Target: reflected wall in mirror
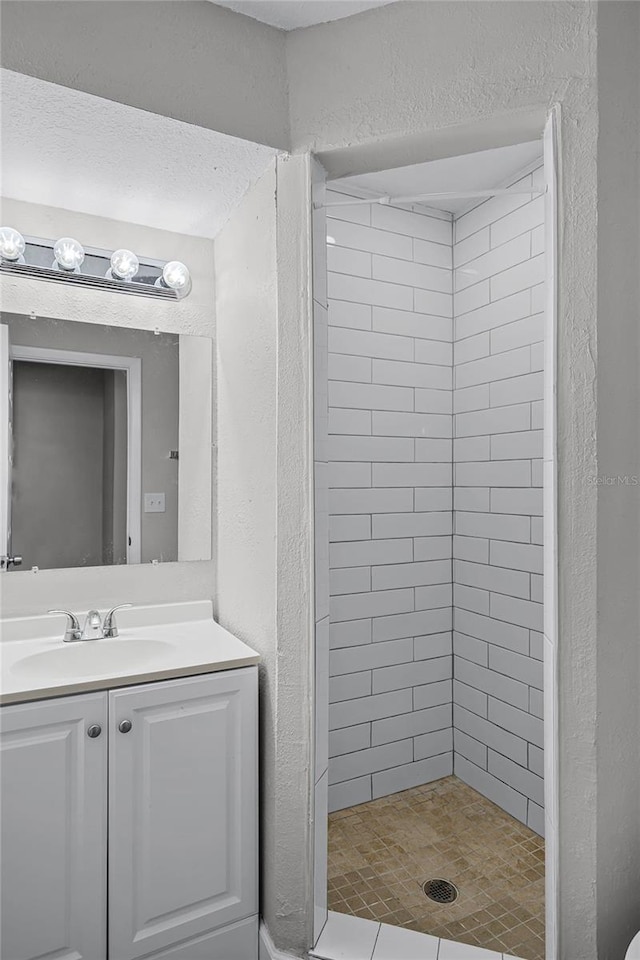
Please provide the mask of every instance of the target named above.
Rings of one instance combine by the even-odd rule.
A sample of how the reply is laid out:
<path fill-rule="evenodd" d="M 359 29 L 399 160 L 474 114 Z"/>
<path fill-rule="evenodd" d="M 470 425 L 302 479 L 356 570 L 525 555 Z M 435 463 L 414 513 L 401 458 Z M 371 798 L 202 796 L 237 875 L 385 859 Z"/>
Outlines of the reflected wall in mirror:
<path fill-rule="evenodd" d="M 3 314 L 0 327 L 3 472 L 0 495 L 0 551 L 5 569 L 56 568 L 184 560 L 206 560 L 211 558 L 211 381 L 212 345 L 210 339 L 89 323 Z"/>

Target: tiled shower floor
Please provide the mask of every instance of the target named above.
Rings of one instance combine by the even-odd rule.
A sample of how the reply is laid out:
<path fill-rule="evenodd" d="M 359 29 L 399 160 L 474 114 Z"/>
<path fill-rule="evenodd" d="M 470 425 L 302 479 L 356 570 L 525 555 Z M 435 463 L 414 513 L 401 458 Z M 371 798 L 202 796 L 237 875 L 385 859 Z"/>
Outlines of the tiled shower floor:
<path fill-rule="evenodd" d="M 329 909 L 511 954 L 530 960 L 544 960 L 544 840 L 458 779 L 449 777 L 435 782 L 329 815 L 328 905 Z M 451 904 L 438 904 L 426 899 L 420 884 L 436 876 L 452 881 L 460 891 L 457 901 Z"/>

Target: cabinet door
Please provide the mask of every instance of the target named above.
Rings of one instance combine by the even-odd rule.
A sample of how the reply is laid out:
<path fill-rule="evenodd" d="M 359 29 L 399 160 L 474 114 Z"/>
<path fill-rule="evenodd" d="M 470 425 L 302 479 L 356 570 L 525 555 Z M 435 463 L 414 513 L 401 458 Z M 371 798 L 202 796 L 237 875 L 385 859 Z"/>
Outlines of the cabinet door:
<path fill-rule="evenodd" d="M 107 694 L 100 693 L 1 708 L 0 716 L 1 732 L 0 775 L 2 874 L 2 926 L 0 956 L 6 960 L 47 960 L 103 960 L 106 956 L 106 838 Z M 88 737 L 88 727 L 98 724 L 102 730 L 96 738 Z"/>
<path fill-rule="evenodd" d="M 248 668 L 201 677 L 152 684 L 110 692 L 109 883 L 109 953 L 112 960 L 132 960 L 257 913 L 257 669 Z"/>

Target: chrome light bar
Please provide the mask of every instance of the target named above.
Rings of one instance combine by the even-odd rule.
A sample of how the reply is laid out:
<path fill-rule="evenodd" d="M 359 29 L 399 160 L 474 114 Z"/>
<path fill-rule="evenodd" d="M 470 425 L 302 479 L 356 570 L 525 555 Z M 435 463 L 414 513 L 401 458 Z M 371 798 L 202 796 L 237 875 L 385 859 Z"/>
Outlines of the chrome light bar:
<path fill-rule="evenodd" d="M 179 263 L 183 270 L 181 277 L 182 285 L 178 288 L 167 285 L 164 279 L 166 268 L 174 266 L 175 260 L 168 264 L 163 261 L 144 257 L 135 258 L 138 265 L 134 276 L 120 279 L 112 273 L 112 253 L 103 249 L 83 247 L 84 256 L 80 265 L 74 269 L 62 269 L 54 253 L 55 242 L 47 239 L 24 237 L 24 251 L 18 258 L 8 259 L 0 255 L 0 274 L 21 276 L 53 282 L 71 284 L 106 291 L 173 301 L 184 299 L 192 289 L 188 269 Z"/>

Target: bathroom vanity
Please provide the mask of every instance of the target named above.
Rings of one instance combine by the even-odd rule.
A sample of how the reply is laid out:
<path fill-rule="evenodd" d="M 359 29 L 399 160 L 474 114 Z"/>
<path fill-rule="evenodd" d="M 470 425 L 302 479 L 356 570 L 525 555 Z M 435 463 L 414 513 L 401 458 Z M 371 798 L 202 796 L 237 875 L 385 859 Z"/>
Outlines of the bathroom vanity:
<path fill-rule="evenodd" d="M 1 765 L 2 779 L 2 957 L 13 960 L 53 957 L 80 960 L 256 960 L 258 935 L 257 768 L 257 654 L 211 620 L 211 604 L 176 605 L 127 611 L 118 639 L 64 644 L 58 635 L 24 637 L 26 621 L 5 621 L 2 654 Z M 41 632 L 64 626 L 61 617 L 37 618 Z"/>

